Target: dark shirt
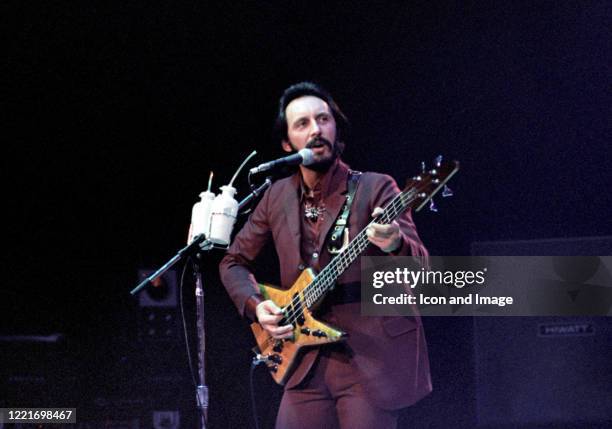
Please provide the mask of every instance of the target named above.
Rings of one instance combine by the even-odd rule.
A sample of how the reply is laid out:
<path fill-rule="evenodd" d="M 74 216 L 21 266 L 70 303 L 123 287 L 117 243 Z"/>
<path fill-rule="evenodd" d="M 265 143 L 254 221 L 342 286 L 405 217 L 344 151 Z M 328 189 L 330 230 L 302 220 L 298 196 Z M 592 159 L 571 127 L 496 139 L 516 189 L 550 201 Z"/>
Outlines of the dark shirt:
<path fill-rule="evenodd" d="M 297 191 L 301 194 L 299 198 L 302 216 L 301 221 L 301 247 L 300 245 L 301 256 L 306 266 L 313 268 L 317 272 L 321 271 L 320 257 L 317 246 L 322 232 L 323 221 L 328 214 L 325 208 L 325 200 L 324 196 L 328 195 L 328 190 L 330 179 L 338 167 L 337 160 L 330 168 L 326 174 L 317 182 L 313 189 L 308 189 L 302 178 L 300 187 Z"/>

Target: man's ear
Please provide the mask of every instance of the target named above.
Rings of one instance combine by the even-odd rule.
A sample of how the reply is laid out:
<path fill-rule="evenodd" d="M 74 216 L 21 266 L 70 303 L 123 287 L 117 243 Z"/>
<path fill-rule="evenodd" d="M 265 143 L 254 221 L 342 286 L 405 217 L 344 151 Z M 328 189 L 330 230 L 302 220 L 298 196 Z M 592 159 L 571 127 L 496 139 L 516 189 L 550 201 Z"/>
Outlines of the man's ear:
<path fill-rule="evenodd" d="M 289 141 L 285 140 L 282 140 L 281 145 L 284 151 L 289 152 L 293 152 L 294 150 Z"/>

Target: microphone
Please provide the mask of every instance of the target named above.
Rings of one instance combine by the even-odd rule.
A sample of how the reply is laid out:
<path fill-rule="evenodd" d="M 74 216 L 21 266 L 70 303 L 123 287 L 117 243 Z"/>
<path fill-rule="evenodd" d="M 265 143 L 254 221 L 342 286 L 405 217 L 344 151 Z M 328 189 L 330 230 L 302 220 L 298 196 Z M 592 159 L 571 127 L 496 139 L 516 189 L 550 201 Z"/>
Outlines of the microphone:
<path fill-rule="evenodd" d="M 286 165 L 294 165 L 298 164 L 309 165 L 314 162 L 314 155 L 311 149 L 305 148 L 294 154 L 272 161 L 261 164 L 259 166 L 255 167 L 250 170 L 250 174 L 256 174 L 265 171 L 269 170 L 277 166 Z"/>

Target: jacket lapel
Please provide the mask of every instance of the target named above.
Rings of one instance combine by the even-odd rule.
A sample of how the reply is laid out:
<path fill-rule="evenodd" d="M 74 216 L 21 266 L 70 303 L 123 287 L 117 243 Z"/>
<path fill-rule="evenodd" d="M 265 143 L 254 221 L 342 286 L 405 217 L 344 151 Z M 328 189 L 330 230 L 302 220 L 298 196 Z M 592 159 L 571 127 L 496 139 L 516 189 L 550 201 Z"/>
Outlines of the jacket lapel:
<path fill-rule="evenodd" d="M 301 243 L 300 211 L 297 188 L 298 189 L 300 177 L 296 175 L 292 178 L 291 185 L 291 189 L 284 193 L 285 194 L 284 203 L 284 211 L 286 218 L 286 222 L 291 233 L 294 238 L 290 241 L 296 240 L 294 242 Z"/>
<path fill-rule="evenodd" d="M 318 244 L 319 254 L 322 250 L 331 227 L 333 226 L 346 199 L 348 171 L 349 172 L 348 166 L 341 161 L 338 161 L 337 168 L 335 169 L 328 186 L 327 190 L 324 190 L 326 211 L 322 223 L 322 228 Z"/>

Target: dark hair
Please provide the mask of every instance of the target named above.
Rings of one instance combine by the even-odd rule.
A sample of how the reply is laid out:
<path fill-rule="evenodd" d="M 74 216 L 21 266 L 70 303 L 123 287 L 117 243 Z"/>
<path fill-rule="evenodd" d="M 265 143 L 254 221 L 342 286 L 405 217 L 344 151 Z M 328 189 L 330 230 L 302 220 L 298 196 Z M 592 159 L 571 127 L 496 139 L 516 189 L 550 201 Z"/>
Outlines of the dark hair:
<path fill-rule="evenodd" d="M 279 108 L 274 128 L 274 136 L 277 140 L 288 140 L 288 127 L 286 115 L 286 109 L 289 103 L 294 100 L 303 96 L 314 96 L 321 99 L 327 103 L 330 108 L 336 123 L 337 135 L 336 139 L 343 148 L 344 141 L 349 130 L 349 124 L 348 120 L 337 104 L 333 99 L 330 93 L 316 83 L 305 81 L 290 86 L 284 91 L 279 102 Z"/>

